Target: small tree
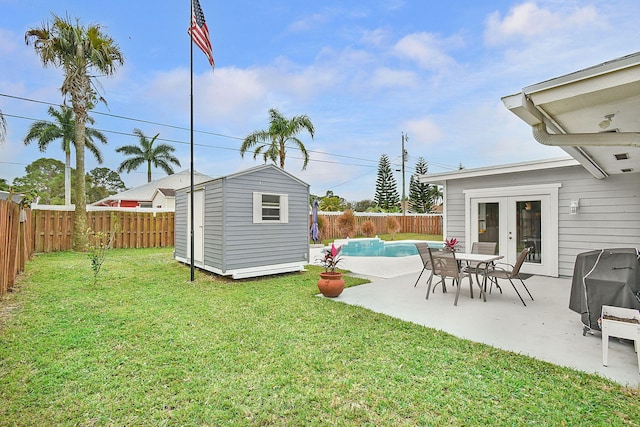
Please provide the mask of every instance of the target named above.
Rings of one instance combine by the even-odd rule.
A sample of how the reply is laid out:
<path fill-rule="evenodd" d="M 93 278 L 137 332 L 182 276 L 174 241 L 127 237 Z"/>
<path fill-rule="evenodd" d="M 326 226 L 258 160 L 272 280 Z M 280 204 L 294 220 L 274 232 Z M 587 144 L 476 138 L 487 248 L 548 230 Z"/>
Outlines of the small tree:
<path fill-rule="evenodd" d="M 376 228 L 374 223 L 370 220 L 366 220 L 361 224 L 360 229 L 361 233 L 365 236 L 368 237 L 372 237 L 376 232 Z"/>
<path fill-rule="evenodd" d="M 353 237 L 357 228 L 357 224 L 355 216 L 351 210 L 346 210 L 343 214 L 339 216 L 337 222 L 340 235 L 346 237 Z"/>
<path fill-rule="evenodd" d="M 395 236 L 398 231 L 400 231 L 400 224 L 398 220 L 393 216 L 389 216 L 386 220 L 387 231 L 388 231 L 391 237 L 391 240 L 395 240 Z"/>
<path fill-rule="evenodd" d="M 100 231 L 94 232 L 90 229 L 88 229 L 89 243 L 88 257 L 89 257 L 94 275 L 94 285 L 97 285 L 98 276 L 107 254 L 108 250 L 112 248 L 112 245 L 119 228 L 117 217 L 112 212 L 110 223 L 110 231 L 106 232 Z"/>
<path fill-rule="evenodd" d="M 328 212 L 334 212 L 343 211 L 345 208 L 345 199 L 339 196 L 334 194 L 331 190 L 326 191 L 326 195 L 321 198 L 319 207 L 321 211 Z"/>

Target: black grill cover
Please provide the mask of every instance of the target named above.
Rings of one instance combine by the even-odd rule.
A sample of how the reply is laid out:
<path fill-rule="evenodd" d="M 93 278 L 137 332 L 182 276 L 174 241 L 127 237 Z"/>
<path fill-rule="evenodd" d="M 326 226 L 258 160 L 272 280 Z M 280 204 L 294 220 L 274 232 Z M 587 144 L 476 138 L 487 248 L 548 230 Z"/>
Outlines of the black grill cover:
<path fill-rule="evenodd" d="M 618 248 L 612 249 L 596 250 L 579 254 L 575 263 L 569 304 L 569 308 L 581 315 L 582 323 L 588 328 L 600 330 L 597 320 L 601 315 L 602 305 L 607 305 L 635 309 L 640 309 L 640 264 L 638 251 L 634 248 Z"/>

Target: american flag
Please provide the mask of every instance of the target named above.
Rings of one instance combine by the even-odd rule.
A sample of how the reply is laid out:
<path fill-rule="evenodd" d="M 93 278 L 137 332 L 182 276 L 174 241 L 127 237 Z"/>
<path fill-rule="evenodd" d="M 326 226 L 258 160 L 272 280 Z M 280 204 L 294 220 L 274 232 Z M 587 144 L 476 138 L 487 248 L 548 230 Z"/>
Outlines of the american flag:
<path fill-rule="evenodd" d="M 208 28 L 205 19 L 204 15 L 198 0 L 192 0 L 192 14 L 191 25 L 188 29 L 188 33 L 192 38 L 193 42 L 204 52 L 207 57 L 213 69 L 215 65 L 212 49 L 212 46 L 210 41 Z"/>

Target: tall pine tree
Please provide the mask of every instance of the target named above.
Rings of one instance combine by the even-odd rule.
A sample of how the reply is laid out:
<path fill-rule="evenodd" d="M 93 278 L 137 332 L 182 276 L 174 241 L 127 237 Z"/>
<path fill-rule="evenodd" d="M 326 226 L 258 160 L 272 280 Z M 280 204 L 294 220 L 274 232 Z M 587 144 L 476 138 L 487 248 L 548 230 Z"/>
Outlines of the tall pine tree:
<path fill-rule="evenodd" d="M 397 184 L 392 172 L 390 162 L 387 155 L 383 154 L 380 159 L 378 169 L 376 184 L 376 191 L 374 200 L 381 209 L 388 212 L 397 210 L 400 199 L 397 189 Z"/>
<path fill-rule="evenodd" d="M 423 183 L 419 182 L 418 177 L 420 175 L 428 174 L 428 164 L 423 157 L 419 157 L 415 167 L 415 173 L 410 177 L 409 192 L 409 202 L 412 209 L 413 210 L 418 213 L 429 213 L 433 205 L 431 186 L 427 183 Z"/>

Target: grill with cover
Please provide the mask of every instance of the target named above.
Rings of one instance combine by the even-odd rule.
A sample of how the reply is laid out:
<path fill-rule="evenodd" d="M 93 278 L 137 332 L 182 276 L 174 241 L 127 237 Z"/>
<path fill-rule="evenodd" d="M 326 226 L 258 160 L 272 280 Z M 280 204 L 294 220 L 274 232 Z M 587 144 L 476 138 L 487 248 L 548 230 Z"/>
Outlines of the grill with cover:
<path fill-rule="evenodd" d="M 570 309 L 580 314 L 584 326 L 583 336 L 590 330 L 601 330 L 598 323 L 603 305 L 635 309 L 640 309 L 640 254 L 636 248 L 618 248 L 589 251 L 578 255 L 575 262 L 569 306 Z"/>

